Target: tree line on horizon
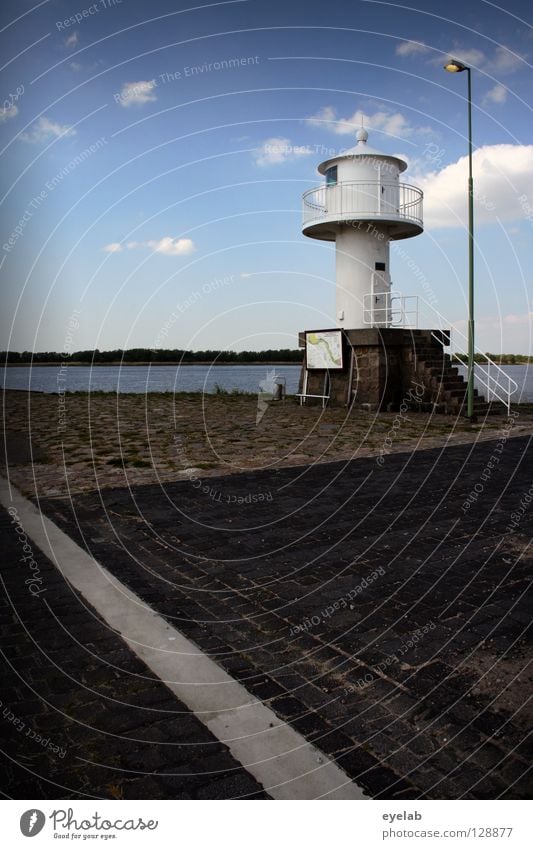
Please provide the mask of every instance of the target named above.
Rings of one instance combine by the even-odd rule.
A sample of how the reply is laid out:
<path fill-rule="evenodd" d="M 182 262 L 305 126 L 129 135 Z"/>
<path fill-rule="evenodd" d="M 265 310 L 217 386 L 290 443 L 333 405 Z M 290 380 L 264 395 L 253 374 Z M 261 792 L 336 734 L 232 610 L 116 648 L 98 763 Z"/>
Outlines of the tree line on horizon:
<path fill-rule="evenodd" d="M 191 351 L 179 349 L 161 349 L 133 348 L 124 350 L 118 349 L 106 351 L 92 350 L 75 351 L 70 354 L 50 351 L 44 352 L 22 351 L 24 352 L 6 351 L 0 352 L 1 361 L 10 364 L 75 363 L 145 363 L 230 363 L 301 363 L 303 359 L 303 349 L 269 349 L 262 351 L 229 351 L 209 350 Z M 494 362 L 502 364 L 524 364 L 533 363 L 533 356 L 518 354 L 494 354 L 487 352 L 487 354 Z M 476 362 L 484 362 L 483 354 L 475 354 L 474 358 Z M 452 353 L 452 360 L 456 359 Z"/>
<path fill-rule="evenodd" d="M 303 356 L 303 349 L 269 349 L 262 351 L 222 351 L 214 350 L 192 351 L 177 349 L 159 349 L 133 348 L 125 350 L 119 349 L 107 351 L 94 350 L 76 351 L 69 354 L 56 352 L 6 351 L 1 352 L 2 361 L 10 364 L 69 363 L 115 363 L 119 362 L 180 363 L 233 363 L 272 362 L 301 363 Z"/>
<path fill-rule="evenodd" d="M 533 363 L 533 357 L 528 355 L 516 354 L 494 354 L 486 351 L 485 355 L 478 353 L 474 353 L 474 361 L 483 364 L 485 361 L 485 356 L 488 357 L 497 364 L 502 364 L 513 365 Z M 456 363 L 461 361 L 452 354 L 451 357 L 452 361 L 456 362 Z M 465 361 L 467 355 L 462 355 L 460 360 Z"/>

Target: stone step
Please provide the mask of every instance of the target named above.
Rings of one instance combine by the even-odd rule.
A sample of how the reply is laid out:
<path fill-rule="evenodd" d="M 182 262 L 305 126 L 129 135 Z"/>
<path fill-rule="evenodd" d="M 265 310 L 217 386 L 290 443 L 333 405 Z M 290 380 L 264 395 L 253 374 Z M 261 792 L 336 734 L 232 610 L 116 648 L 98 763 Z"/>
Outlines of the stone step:
<path fill-rule="evenodd" d="M 431 337 L 431 333 L 423 331 L 405 335 L 406 345 L 410 342 L 411 354 L 416 373 L 426 390 L 422 398 L 412 402 L 410 406 L 420 410 L 431 410 L 466 416 L 468 389 L 466 378 L 459 371 L 461 363 L 453 359 L 451 354 L 444 353 L 443 347 Z M 488 404 L 483 395 L 474 388 L 474 414 L 479 417 L 494 413 L 500 413 L 506 409 L 502 404 Z"/>
<path fill-rule="evenodd" d="M 507 409 L 506 405 L 499 401 L 491 401 L 487 403 L 488 410 L 488 414 L 497 415 L 507 415 Z"/>
<path fill-rule="evenodd" d="M 457 389 L 462 386 L 466 386 L 466 381 L 462 379 L 461 375 L 455 374 L 457 375 L 446 375 L 443 377 L 440 375 L 434 375 L 432 379 L 439 383 L 448 386 L 452 389 L 454 388 Z"/>
<path fill-rule="evenodd" d="M 430 373 L 430 375 L 435 377 L 439 377 L 443 379 L 455 379 L 459 376 L 457 370 L 451 371 L 448 368 L 444 367 L 431 366 L 429 367 L 426 366 L 424 370 Z"/>
<path fill-rule="evenodd" d="M 473 407 L 473 411 L 476 416 L 490 414 L 490 409 L 491 405 L 489 404 L 481 396 L 475 399 Z M 454 406 L 457 412 L 463 415 L 467 416 L 467 396 L 461 399 L 456 398 L 450 399 L 450 403 Z M 496 409 L 493 414 L 496 414 Z"/>
<path fill-rule="evenodd" d="M 441 386 L 447 389 L 465 389 L 467 386 L 466 382 L 460 378 L 453 378 L 451 379 L 442 379 L 439 381 Z"/>
<path fill-rule="evenodd" d="M 449 399 L 453 398 L 463 400 L 466 396 L 466 389 L 460 390 L 455 389 L 453 390 L 443 389 L 442 394 L 445 398 Z"/>
<path fill-rule="evenodd" d="M 421 369 L 432 368 L 437 368 L 440 370 L 449 367 L 444 360 L 433 359 L 429 360 L 420 360 L 415 363 L 416 367 Z"/>
<path fill-rule="evenodd" d="M 443 356 L 448 356 L 438 346 L 432 347 L 424 347 L 414 346 L 413 350 L 417 357 L 420 358 L 436 356 L 438 357 Z"/>
<path fill-rule="evenodd" d="M 442 385 L 441 389 L 444 394 L 448 394 L 452 397 L 461 397 L 466 396 L 467 392 L 467 386 L 465 383 L 463 387 L 457 388 L 449 388 L 448 386 Z M 480 396 L 478 390 L 474 388 L 474 398 L 483 398 L 483 396 Z"/>

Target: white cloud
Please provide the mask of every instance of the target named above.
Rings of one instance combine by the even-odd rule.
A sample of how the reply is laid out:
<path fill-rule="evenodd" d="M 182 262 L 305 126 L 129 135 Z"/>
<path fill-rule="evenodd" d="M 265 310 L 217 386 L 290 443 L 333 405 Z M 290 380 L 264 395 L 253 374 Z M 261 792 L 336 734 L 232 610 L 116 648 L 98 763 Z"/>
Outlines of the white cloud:
<path fill-rule="evenodd" d="M 499 353 L 515 353 L 528 354 L 531 349 L 531 345 L 533 326 L 533 311 L 520 314 L 511 313 L 502 315 L 480 315 L 476 317 L 476 346 L 481 350 L 492 354 Z M 452 329 L 456 329 L 461 334 L 457 340 L 459 347 L 465 349 L 468 330 L 466 320 L 460 319 L 451 323 Z M 503 364 L 502 368 L 512 377 L 512 372 Z M 514 400 L 519 400 L 520 389 L 514 397 Z"/>
<path fill-rule="evenodd" d="M 498 74 L 511 73 L 525 66 L 524 58 L 518 54 L 504 46 L 496 48 L 495 54 L 490 63 L 490 69 L 493 73 Z"/>
<path fill-rule="evenodd" d="M 381 109 L 372 114 L 363 114 L 364 128 L 378 130 L 388 135 L 400 138 L 406 138 L 412 136 L 416 132 L 422 132 L 426 133 L 431 130 L 427 127 L 414 127 L 401 112 L 392 112 Z M 356 111 L 351 117 L 344 118 L 338 117 L 334 108 L 330 106 L 324 106 L 314 115 L 305 120 L 308 125 L 313 126 L 323 127 L 339 135 L 353 135 L 361 126 L 361 110 Z"/>
<path fill-rule="evenodd" d="M 428 53 L 431 49 L 421 42 L 411 41 L 401 41 L 396 47 L 395 53 L 402 57 L 406 57 Z"/>
<path fill-rule="evenodd" d="M 150 240 L 142 242 L 134 241 L 129 241 L 126 245 L 127 249 L 145 248 L 149 248 L 156 252 L 171 256 L 177 256 L 190 254 L 196 250 L 196 246 L 192 240 L 187 238 L 174 238 L 167 236 L 157 240 Z M 105 246 L 103 250 L 109 253 L 117 253 L 123 250 L 121 243 L 114 242 Z"/>
<path fill-rule="evenodd" d="M 484 52 L 476 48 L 471 48 L 465 47 L 455 44 L 449 51 L 431 60 L 431 64 L 442 66 L 447 59 L 454 59 L 458 60 L 464 64 L 471 67 L 478 68 L 485 63 L 487 58 Z"/>
<path fill-rule="evenodd" d="M 533 325 L 533 312 L 529 312 L 522 314 L 509 314 L 505 316 L 503 320 L 506 324 L 514 326 L 520 325 L 524 325 L 528 326 Z"/>
<path fill-rule="evenodd" d="M 51 121 L 44 116 L 41 116 L 38 121 L 34 124 L 30 133 L 25 133 L 21 134 L 20 138 L 27 142 L 34 143 L 44 142 L 52 138 L 72 137 L 76 134 L 76 130 L 72 127 L 68 125 L 64 125 Z"/>
<path fill-rule="evenodd" d="M 0 110 L 0 123 L 3 123 L 15 117 L 18 113 L 18 108 L 15 103 L 10 105 L 2 107 Z"/>
<path fill-rule="evenodd" d="M 190 254 L 196 249 L 194 243 L 191 239 L 185 238 L 173 239 L 170 235 L 157 240 L 151 240 L 145 243 L 147 247 L 152 248 L 155 252 L 173 256 Z"/>
<path fill-rule="evenodd" d="M 257 165 L 263 166 L 279 164 L 305 156 L 312 154 L 310 147 L 293 145 L 288 138 L 280 137 L 271 137 L 263 142 L 261 146 L 254 151 L 254 159 Z"/>
<path fill-rule="evenodd" d="M 501 104 L 506 102 L 508 92 L 505 86 L 501 84 L 497 84 L 487 92 L 485 96 L 483 101 L 485 105 L 490 103 Z"/>
<path fill-rule="evenodd" d="M 444 63 L 447 58 L 452 58 L 457 59 L 467 65 L 476 68 L 484 68 L 489 73 L 495 76 L 502 74 L 511 73 L 518 70 L 522 67 L 526 67 L 525 58 L 505 46 L 498 46 L 493 53 L 488 55 L 481 50 L 462 46 L 455 44 L 447 53 L 435 58 L 431 59 L 431 64 L 439 65 Z"/>
<path fill-rule="evenodd" d="M 389 115 L 387 112 L 379 111 L 367 117 L 365 125 L 370 129 L 380 129 L 388 135 L 400 138 L 404 138 L 413 134 L 414 128 L 409 123 L 405 116 L 398 112 Z"/>
<path fill-rule="evenodd" d="M 82 64 L 74 61 L 69 63 L 69 67 L 74 71 L 76 72 L 80 71 L 82 68 Z"/>
<path fill-rule="evenodd" d="M 527 209 L 533 207 L 533 145 L 500 144 L 482 147 L 474 151 L 473 162 L 475 209 L 476 225 L 493 222 L 498 218 L 502 220 L 524 220 Z M 413 175 L 410 181 L 424 189 L 424 213 L 426 227 L 466 227 L 467 215 L 468 156 L 464 157 L 438 171 L 422 176 Z"/>
<path fill-rule="evenodd" d="M 73 49 L 77 46 L 79 39 L 79 35 L 77 31 L 73 31 L 64 41 L 64 46 L 68 49 Z"/>
<path fill-rule="evenodd" d="M 353 119 L 345 118 L 347 119 L 338 118 L 336 111 L 332 106 L 323 106 L 315 114 L 306 119 L 306 123 L 310 126 L 321 127 L 340 135 L 350 133 L 361 126 L 361 112 L 354 113 Z"/>
<path fill-rule="evenodd" d="M 132 106 L 139 106 L 157 100 L 154 90 L 156 86 L 155 80 L 133 82 L 124 84 L 119 95 L 115 95 L 115 101 L 125 108 Z"/>
<path fill-rule="evenodd" d="M 480 49 L 455 43 L 447 53 L 430 57 L 430 64 L 438 66 L 443 65 L 447 58 L 455 58 L 467 65 L 477 68 L 484 67 L 495 75 L 512 72 L 524 65 L 525 58 L 503 45 L 496 48 L 493 53 L 488 55 Z M 395 49 L 395 54 L 404 58 L 417 57 L 434 51 L 422 42 L 407 40 L 398 43 Z"/>

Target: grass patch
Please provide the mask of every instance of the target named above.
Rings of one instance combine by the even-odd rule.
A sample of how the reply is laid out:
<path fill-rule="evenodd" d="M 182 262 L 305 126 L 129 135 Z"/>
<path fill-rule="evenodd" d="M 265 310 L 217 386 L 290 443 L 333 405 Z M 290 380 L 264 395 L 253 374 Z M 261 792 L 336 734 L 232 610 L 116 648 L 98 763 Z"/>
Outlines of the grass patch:
<path fill-rule="evenodd" d="M 124 458 L 120 457 L 115 457 L 108 460 L 107 461 L 107 465 L 109 465 L 117 467 L 124 467 L 125 463 L 125 462 Z"/>
<path fill-rule="evenodd" d="M 215 382 L 212 395 L 213 394 L 217 396 L 222 396 L 230 398 L 249 398 L 256 397 L 257 393 L 252 392 L 236 388 L 232 388 L 230 391 L 221 386 Z"/>

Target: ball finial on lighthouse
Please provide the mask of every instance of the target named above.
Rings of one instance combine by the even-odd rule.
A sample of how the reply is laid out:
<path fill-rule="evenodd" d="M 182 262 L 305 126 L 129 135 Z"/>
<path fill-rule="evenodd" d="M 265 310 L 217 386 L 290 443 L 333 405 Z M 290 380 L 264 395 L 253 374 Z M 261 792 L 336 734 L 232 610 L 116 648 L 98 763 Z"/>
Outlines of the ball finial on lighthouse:
<path fill-rule="evenodd" d="M 400 157 L 384 153 L 367 144 L 368 132 L 362 125 L 356 134 L 357 145 L 319 164 L 318 171 L 325 176 L 325 184 L 303 193 L 303 233 L 311 238 L 336 242 L 336 325 L 345 329 L 355 329 L 369 327 L 390 327 L 393 322 L 391 310 L 390 241 L 415 236 L 423 231 L 422 210 L 422 192 L 419 188 L 400 182 L 399 176 L 407 167 L 407 163 Z"/>

